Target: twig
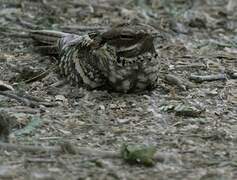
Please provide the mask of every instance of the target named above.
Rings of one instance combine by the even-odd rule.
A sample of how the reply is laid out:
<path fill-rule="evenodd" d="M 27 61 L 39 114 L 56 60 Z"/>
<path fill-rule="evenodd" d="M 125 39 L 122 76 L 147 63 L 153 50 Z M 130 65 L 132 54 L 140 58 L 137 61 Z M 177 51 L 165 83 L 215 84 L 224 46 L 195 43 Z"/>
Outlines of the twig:
<path fill-rule="evenodd" d="M 54 140 L 58 140 L 63 138 L 61 137 L 54 136 L 50 137 L 43 137 L 38 139 L 41 140 L 47 140 L 45 141 Z"/>
<path fill-rule="evenodd" d="M 23 145 L 19 145 L 7 143 L 0 142 L 0 149 L 6 150 L 9 151 L 14 151 L 36 153 L 42 153 L 59 154 L 63 153 L 78 154 L 90 156 L 97 156 L 101 158 L 113 158 L 117 159 L 118 158 L 122 158 L 120 152 L 112 151 L 107 151 L 97 150 L 93 148 L 83 147 L 75 147 L 71 144 L 67 142 L 62 144 L 60 145 L 62 146 L 39 146 Z M 177 157 L 169 153 L 159 152 L 157 152 L 154 157 L 154 160 L 158 161 L 173 160 L 177 161 Z"/>
<path fill-rule="evenodd" d="M 206 65 L 198 63 L 194 63 L 192 64 L 181 65 L 177 65 L 176 64 L 175 69 L 186 69 L 193 68 L 206 69 L 207 68 Z"/>
<path fill-rule="evenodd" d="M 66 80 L 61 80 L 59 81 L 54 83 L 49 86 L 51 87 L 55 87 L 64 86 L 62 85 L 66 84 Z"/>
<path fill-rule="evenodd" d="M 18 95 L 10 93 L 11 92 L 3 91 L 5 92 L 1 91 L 0 90 L 0 95 L 1 95 L 17 100 L 19 102 L 24 104 L 24 105 L 32 107 L 32 106 L 34 107 L 37 105 L 28 100 L 24 98 L 18 96 Z"/>
<path fill-rule="evenodd" d="M 43 158 L 28 158 L 27 157 L 26 162 L 33 163 L 31 162 L 36 163 L 54 163 L 57 161 L 55 159 Z"/>
<path fill-rule="evenodd" d="M 183 90 L 187 90 L 187 89 L 195 87 L 193 86 L 195 85 L 186 79 L 184 79 L 182 78 L 177 76 L 177 75 L 168 74 L 164 76 L 166 77 L 165 78 L 168 83 L 176 85 L 181 89 Z"/>
<path fill-rule="evenodd" d="M 19 95 L 13 91 L 10 92 L 6 91 L 0 91 L 0 95 L 1 95 L 17 100 L 19 102 L 24 104 L 22 105 L 33 107 L 40 107 L 40 105 L 42 105 L 48 107 L 56 106 L 57 104 L 58 103 L 53 103 L 44 101 L 37 98 L 33 97 L 29 95 L 25 96 L 27 95 L 22 96 L 22 94 L 19 94 Z"/>
<path fill-rule="evenodd" d="M 13 107 L 8 107 L 10 108 L 3 107 L 5 108 L 0 108 L 0 112 L 2 110 L 8 111 L 6 112 L 16 113 L 20 113 L 35 114 L 39 113 L 42 111 L 39 109 L 34 109 L 29 107 L 23 106 L 15 106 Z"/>
<path fill-rule="evenodd" d="M 171 84 L 173 84 L 177 85 L 180 89 L 185 90 L 187 90 L 186 86 L 184 85 L 181 79 L 180 79 L 176 76 L 170 74 L 166 74 L 168 75 L 165 75 L 165 79 Z"/>
<path fill-rule="evenodd" d="M 18 20 L 22 26 L 27 28 L 30 29 L 37 29 L 38 27 L 38 26 L 34 24 L 23 20 L 22 18 L 18 17 Z"/>
<path fill-rule="evenodd" d="M 3 149 L 9 151 L 29 152 L 34 153 L 40 153 L 38 152 L 45 153 L 55 154 L 64 153 L 71 153 L 71 152 L 70 148 L 74 149 L 72 151 L 75 151 L 76 154 L 80 154 L 95 155 L 103 157 L 119 157 L 119 156 L 116 152 L 110 151 L 104 151 L 96 150 L 91 148 L 87 148 L 81 147 L 75 149 L 75 147 L 70 144 L 67 143 L 60 146 L 41 146 L 23 145 L 19 145 L 7 143 L 0 142 L 0 149 Z M 74 154 L 73 152 L 72 154 Z M 69 146 L 71 147 L 68 147 Z"/>
<path fill-rule="evenodd" d="M 218 74 L 216 75 L 208 75 L 204 76 L 196 75 L 190 75 L 190 80 L 192 80 L 196 82 L 212 81 L 219 80 L 225 80 L 227 79 L 226 74 Z"/>
<path fill-rule="evenodd" d="M 53 146 L 49 147 L 37 146 L 23 145 L 19 145 L 7 143 L 0 142 L 0 149 L 3 149 L 8 151 L 12 151 L 29 152 L 33 153 L 42 152 L 48 152 L 57 153 L 61 152 L 61 148 L 59 147 L 51 147 Z"/>
<path fill-rule="evenodd" d="M 52 67 L 54 68 L 50 68 L 47 70 L 34 77 L 32 77 L 32 78 L 25 81 L 25 83 L 29 83 L 43 79 L 45 77 L 51 72 L 57 69 L 57 67 Z"/>

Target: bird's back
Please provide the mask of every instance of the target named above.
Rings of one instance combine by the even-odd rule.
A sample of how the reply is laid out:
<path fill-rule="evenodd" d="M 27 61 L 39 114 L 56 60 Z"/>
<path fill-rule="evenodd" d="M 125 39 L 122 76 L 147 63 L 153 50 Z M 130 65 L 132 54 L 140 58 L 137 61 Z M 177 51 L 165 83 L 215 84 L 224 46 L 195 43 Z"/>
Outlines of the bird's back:
<path fill-rule="evenodd" d="M 72 34 L 49 32 L 45 31 L 35 33 L 37 36 L 32 37 L 42 37 L 44 44 L 46 39 L 49 45 L 55 46 L 56 43 L 59 55 L 59 66 L 61 74 L 65 76 L 73 84 L 80 86 L 85 86 L 90 89 L 99 88 L 104 88 L 121 92 L 129 92 L 140 91 L 156 85 L 158 75 L 159 63 L 158 55 L 154 47 L 152 34 L 143 31 L 134 31 L 128 28 L 122 29 L 119 26 L 118 29 L 114 28 L 103 33 L 99 33 L 94 36 L 87 35 L 80 36 Z M 119 45 L 115 43 L 119 41 Z"/>

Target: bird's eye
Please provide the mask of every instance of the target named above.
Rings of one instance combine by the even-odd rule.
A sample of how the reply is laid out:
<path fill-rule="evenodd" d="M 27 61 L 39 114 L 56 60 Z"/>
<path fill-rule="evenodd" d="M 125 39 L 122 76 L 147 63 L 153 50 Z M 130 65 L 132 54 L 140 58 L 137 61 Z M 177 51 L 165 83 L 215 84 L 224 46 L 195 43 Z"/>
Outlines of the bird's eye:
<path fill-rule="evenodd" d="M 89 31 L 88 36 L 93 39 L 94 38 L 100 34 L 97 32 L 90 32 Z"/>
<path fill-rule="evenodd" d="M 120 38 L 123 39 L 128 40 L 133 39 L 133 36 L 132 35 L 122 34 L 121 33 Z"/>

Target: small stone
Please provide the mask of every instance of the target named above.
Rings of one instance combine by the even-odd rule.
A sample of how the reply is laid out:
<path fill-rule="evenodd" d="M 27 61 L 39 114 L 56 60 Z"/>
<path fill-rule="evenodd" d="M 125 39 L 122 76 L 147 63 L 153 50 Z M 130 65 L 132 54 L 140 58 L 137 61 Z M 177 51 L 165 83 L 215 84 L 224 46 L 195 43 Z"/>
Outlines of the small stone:
<path fill-rule="evenodd" d="M 126 118 L 122 119 L 118 118 L 117 121 L 119 124 L 125 124 L 131 121 L 129 120 L 131 119 Z"/>
<path fill-rule="evenodd" d="M 105 106 L 103 105 L 99 105 L 99 109 L 104 111 L 105 110 Z"/>
<path fill-rule="evenodd" d="M 68 103 L 68 99 L 66 98 L 64 97 L 66 96 L 60 95 L 56 95 L 55 98 L 56 102 L 57 101 L 63 102 L 63 104 L 67 104 Z"/>

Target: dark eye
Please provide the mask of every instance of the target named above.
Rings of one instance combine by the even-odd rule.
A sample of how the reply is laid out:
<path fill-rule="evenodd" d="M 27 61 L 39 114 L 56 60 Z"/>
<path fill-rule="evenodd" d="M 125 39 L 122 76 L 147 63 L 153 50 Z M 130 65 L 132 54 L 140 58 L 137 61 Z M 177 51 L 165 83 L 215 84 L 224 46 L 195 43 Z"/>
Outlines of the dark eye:
<path fill-rule="evenodd" d="M 125 39 L 128 40 L 133 39 L 133 36 L 132 35 L 122 34 L 120 36 L 121 39 Z"/>
<path fill-rule="evenodd" d="M 94 38 L 100 34 L 97 32 L 89 32 L 88 34 L 90 38 Z"/>

